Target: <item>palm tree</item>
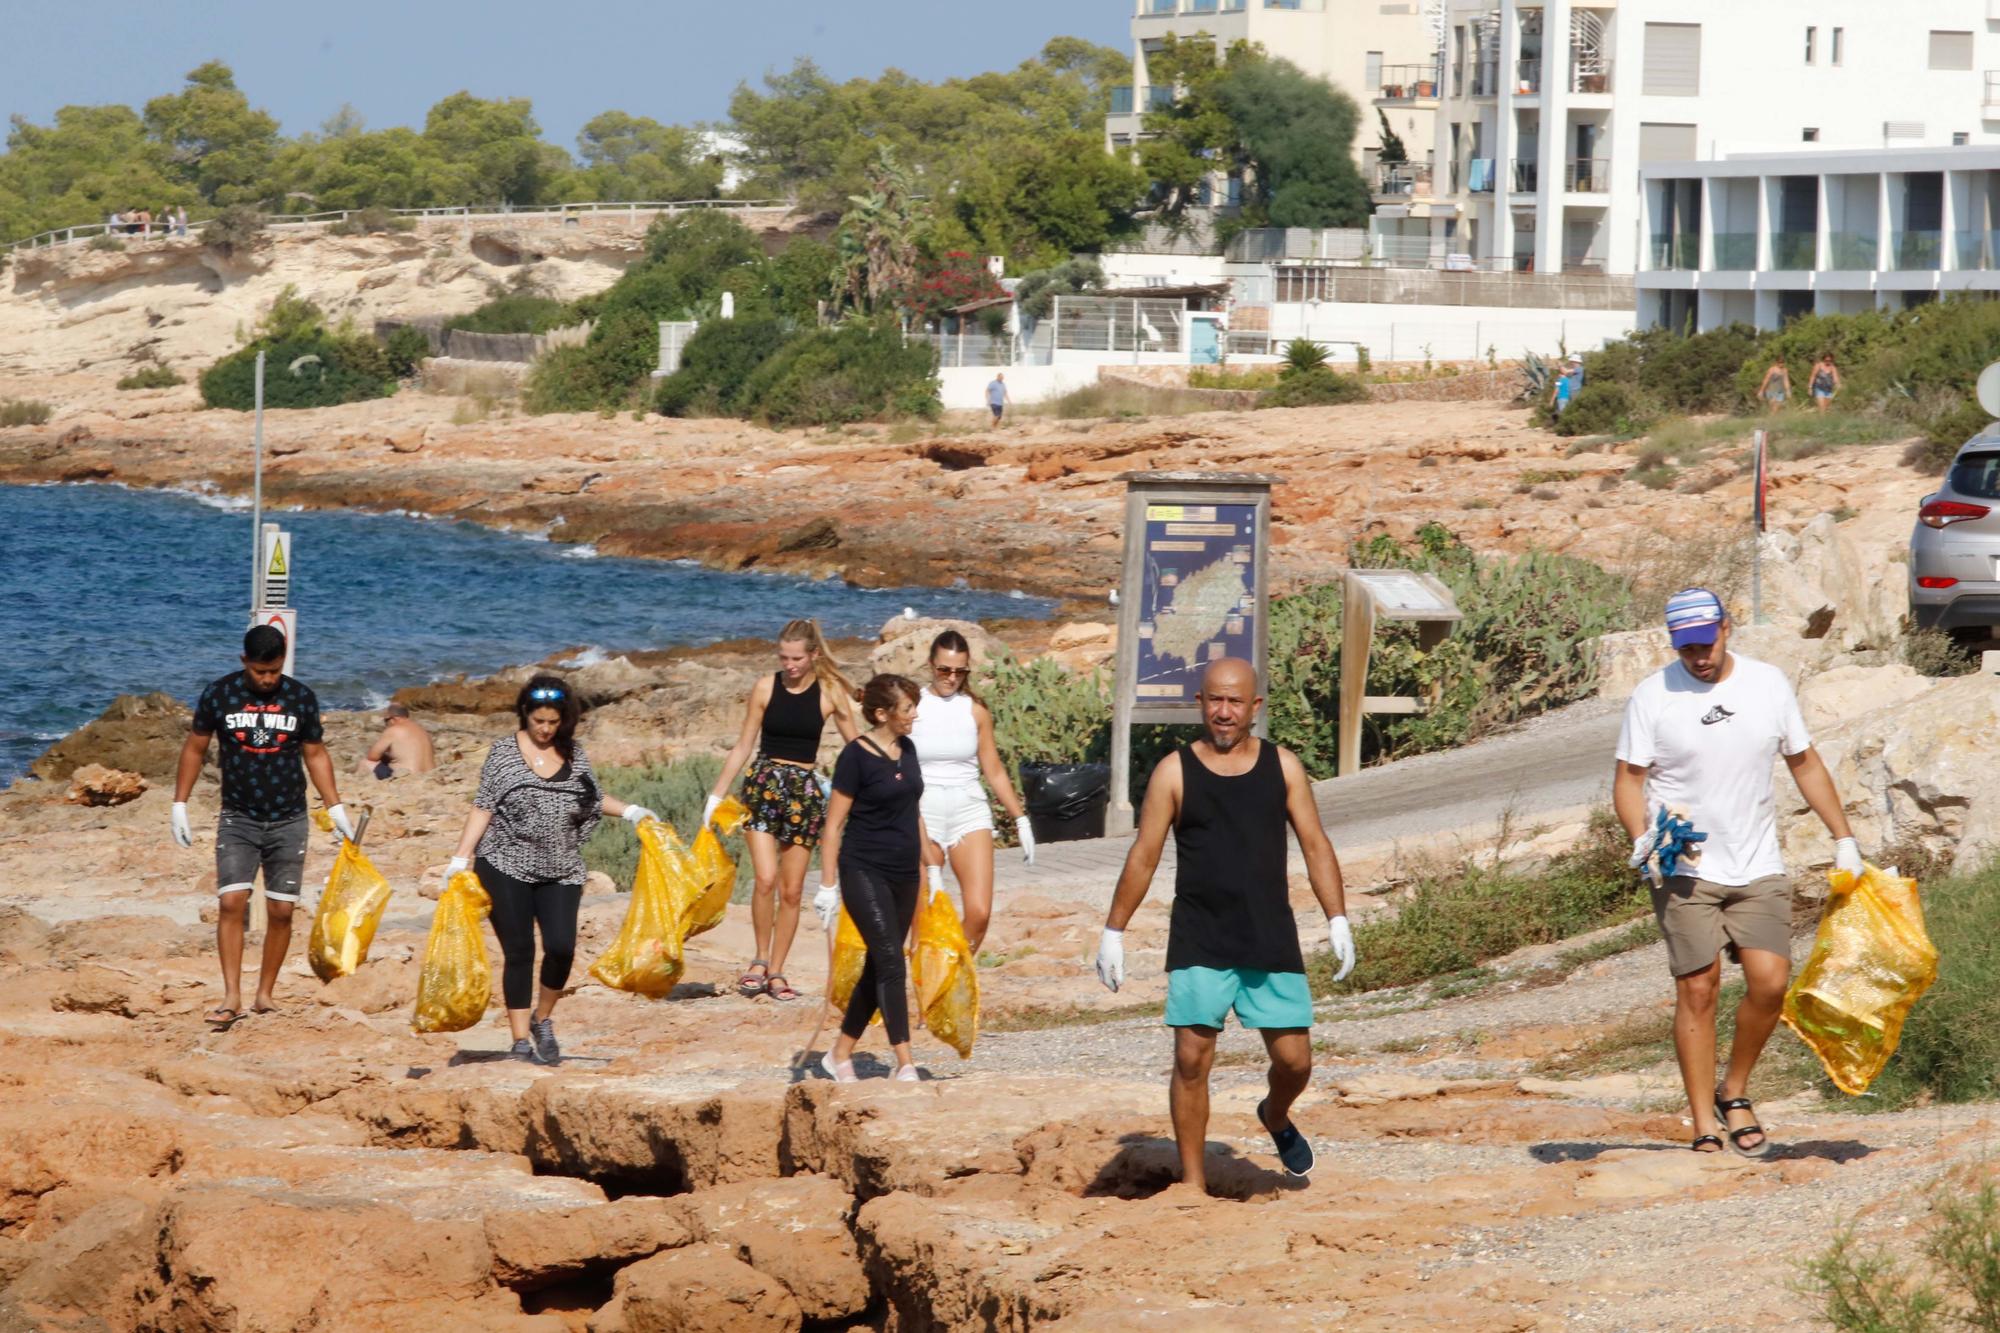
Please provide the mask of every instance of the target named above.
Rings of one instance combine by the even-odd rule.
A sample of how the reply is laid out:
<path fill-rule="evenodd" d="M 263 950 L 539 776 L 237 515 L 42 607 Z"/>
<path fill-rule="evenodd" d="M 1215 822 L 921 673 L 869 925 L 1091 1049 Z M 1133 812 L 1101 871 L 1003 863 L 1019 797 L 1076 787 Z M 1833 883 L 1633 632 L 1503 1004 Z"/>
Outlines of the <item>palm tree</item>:
<path fill-rule="evenodd" d="M 843 262 L 843 287 L 847 299 L 873 313 L 914 283 L 920 258 L 918 238 L 927 217 L 922 203 L 914 198 L 908 173 L 896 163 L 892 150 L 884 144 L 869 175 L 869 193 L 848 197 L 851 207 L 843 219 L 836 239 Z"/>

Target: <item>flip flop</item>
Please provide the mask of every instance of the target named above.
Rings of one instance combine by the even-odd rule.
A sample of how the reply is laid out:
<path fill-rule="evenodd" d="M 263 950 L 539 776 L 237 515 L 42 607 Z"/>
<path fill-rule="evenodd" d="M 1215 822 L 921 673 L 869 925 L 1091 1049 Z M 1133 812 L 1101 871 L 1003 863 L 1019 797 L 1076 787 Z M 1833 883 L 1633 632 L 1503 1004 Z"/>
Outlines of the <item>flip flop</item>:
<path fill-rule="evenodd" d="M 1754 1113 L 1754 1106 L 1750 1098 L 1744 1097 L 1725 1099 L 1722 1095 L 1722 1090 L 1718 1088 L 1715 1099 L 1715 1109 L 1735 1153 L 1748 1158 L 1761 1158 L 1769 1152 L 1772 1146 L 1770 1137 L 1758 1123 L 1732 1129 L 1728 1128 L 1727 1114 L 1739 1110 Z M 1753 1133 L 1763 1136 L 1757 1144 L 1745 1148 L 1742 1137 Z"/>
<path fill-rule="evenodd" d="M 768 961 L 763 959 L 754 959 L 739 979 L 736 987 L 739 995 L 748 998 L 753 998 L 766 992 L 769 980 L 768 971 Z M 763 975 L 748 969 L 765 968 Z"/>
<path fill-rule="evenodd" d="M 245 1012 L 234 1008 L 221 1006 L 204 1015 L 203 1021 L 209 1024 L 213 1030 L 220 1032 L 228 1030 L 247 1016 Z"/>
<path fill-rule="evenodd" d="M 1288 1174 L 1301 1178 L 1308 1178 L 1315 1165 L 1315 1154 L 1308 1140 L 1289 1123 L 1281 1130 L 1272 1130 L 1265 1118 L 1267 1099 L 1259 1102 L 1255 1116 L 1271 1136 L 1277 1153 Z"/>

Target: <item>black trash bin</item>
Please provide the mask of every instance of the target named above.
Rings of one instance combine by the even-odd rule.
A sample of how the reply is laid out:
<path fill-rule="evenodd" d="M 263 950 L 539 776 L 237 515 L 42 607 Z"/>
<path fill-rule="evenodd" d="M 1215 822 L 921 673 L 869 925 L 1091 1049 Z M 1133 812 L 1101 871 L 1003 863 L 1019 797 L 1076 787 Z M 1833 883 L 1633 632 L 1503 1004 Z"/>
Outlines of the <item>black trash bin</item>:
<path fill-rule="evenodd" d="M 1066 764 L 1026 764 L 1022 766 L 1023 802 L 1039 844 L 1103 837 L 1109 798 L 1109 765 L 1105 763 L 1074 763 Z"/>

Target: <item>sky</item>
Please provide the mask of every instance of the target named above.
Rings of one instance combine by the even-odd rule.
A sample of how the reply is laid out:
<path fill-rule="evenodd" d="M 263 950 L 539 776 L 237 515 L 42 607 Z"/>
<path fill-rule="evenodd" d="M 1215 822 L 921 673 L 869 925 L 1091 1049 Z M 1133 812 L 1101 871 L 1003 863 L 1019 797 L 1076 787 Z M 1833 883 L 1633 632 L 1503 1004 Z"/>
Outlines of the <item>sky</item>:
<path fill-rule="evenodd" d="M 89 3 L 39 5 L 7 24 L 0 50 L 0 110 L 46 125 L 60 105 L 116 102 L 134 105 L 179 88 L 186 72 L 212 57 L 230 65 L 250 101 L 278 118 L 287 136 L 317 128 L 348 102 L 371 128 L 421 124 L 429 105 L 462 88 L 484 97 L 529 96 L 546 139 L 570 147 L 583 122 L 611 108 L 669 123 L 721 120 L 733 89 L 808 55 L 835 79 L 874 75 L 890 65 L 928 81 L 1015 66 L 1055 35 L 1075 35 L 1123 49 L 1128 46 L 1130 0 L 844 0 L 651 0 L 536 1 L 364 0 L 293 6 L 226 0 L 93 0 Z"/>

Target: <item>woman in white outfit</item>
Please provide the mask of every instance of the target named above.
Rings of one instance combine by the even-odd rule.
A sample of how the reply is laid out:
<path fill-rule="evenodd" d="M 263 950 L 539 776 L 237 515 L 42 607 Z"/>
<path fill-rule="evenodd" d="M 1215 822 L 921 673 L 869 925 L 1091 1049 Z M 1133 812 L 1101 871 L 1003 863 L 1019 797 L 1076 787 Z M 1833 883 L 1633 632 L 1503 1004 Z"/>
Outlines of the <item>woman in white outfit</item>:
<path fill-rule="evenodd" d="M 970 689 L 971 658 L 968 642 L 958 631 L 947 629 L 934 638 L 929 655 L 932 683 L 922 691 L 912 736 L 925 784 L 919 810 L 928 836 L 948 859 L 961 890 L 963 923 L 970 947 L 977 953 L 991 920 L 994 878 L 993 818 L 982 778 L 1014 820 L 1025 860 L 1032 865 L 1035 851 L 1031 826 L 997 750 L 991 713 Z M 942 866 L 929 866 L 931 884 L 941 884 Z"/>

